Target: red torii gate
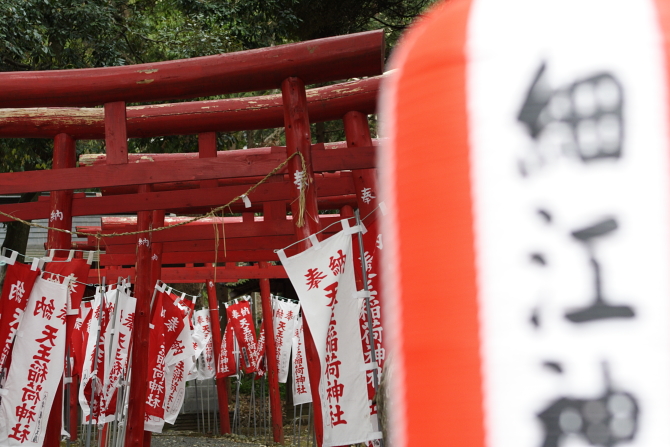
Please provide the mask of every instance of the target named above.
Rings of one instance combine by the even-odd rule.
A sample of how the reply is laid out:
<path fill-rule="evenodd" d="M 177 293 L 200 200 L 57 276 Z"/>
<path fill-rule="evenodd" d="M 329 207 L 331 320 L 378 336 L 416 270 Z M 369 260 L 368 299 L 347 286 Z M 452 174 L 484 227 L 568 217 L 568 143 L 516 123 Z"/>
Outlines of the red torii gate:
<path fill-rule="evenodd" d="M 50 227 L 70 230 L 73 215 L 138 212 L 137 231 L 147 231 L 152 226 L 163 226 L 164 209 L 217 206 L 240 194 L 241 178 L 252 184 L 254 176 L 263 176 L 297 151 L 306 162 L 308 182 L 314 183 L 313 167 L 323 171 L 353 170 L 353 194 L 334 193 L 329 204 L 351 205 L 354 198 L 364 214 L 375 206 L 360 200 L 360 190 L 374 186 L 374 150 L 365 115 L 373 111 L 379 78 L 315 89 L 307 96 L 304 84 L 381 74 L 383 67 L 383 32 L 377 31 L 251 51 L 177 61 L 122 67 L 44 72 L 0 73 L 4 89 L 0 94 L 0 107 L 49 107 L 45 109 L 2 110 L 0 114 L 0 136 L 54 138 L 54 170 L 0 174 L 0 194 L 52 190 L 50 202 L 1 206 L 0 211 L 25 219 L 43 218 L 58 210 L 64 218 L 50 218 Z M 141 232 L 130 241 L 134 249 L 138 238 L 157 238 L 153 247 L 138 245 L 134 275 L 138 302 L 132 355 L 139 360 L 147 347 L 150 292 L 160 271 L 161 261 L 151 263 L 151 255 L 171 248 L 168 237 L 159 243 L 160 233 Z M 199 133 L 199 157 L 134 164 L 127 153 L 127 137 Z M 214 132 L 273 127 L 285 125 L 287 147 L 216 153 Z M 288 163 L 288 179 L 253 197 L 254 202 L 263 202 L 264 216 L 272 216 L 272 226 L 286 213 L 286 196 L 288 192 L 293 216 L 299 215 L 294 174 L 302 170 L 301 161 L 295 156 Z M 311 145 L 309 126 L 311 114 L 318 120 L 344 119 L 347 142 L 346 147 L 325 151 Z M 294 226 L 287 243 L 270 231 L 277 249 L 297 239 L 302 239 L 320 230 L 316 189 L 330 179 L 326 175 L 313 187 L 306 188 L 305 226 Z M 125 108 L 127 102 L 181 99 L 281 87 L 282 94 L 265 97 Z M 106 142 L 105 164 L 75 169 L 75 139 L 105 138 Z M 263 273 L 255 276 L 250 269 L 236 270 L 237 277 L 260 277 L 264 319 L 267 333 L 272 333 L 267 279 L 274 272 L 267 262 L 259 262 Z M 144 442 L 142 405 L 130 405 L 125 445 L 141 446 Z M 73 198 L 73 189 L 127 187 L 140 184 L 137 193 L 91 198 Z M 134 362 L 130 401 L 144 403 L 146 392 L 146 362 Z M 49 249 L 71 249 L 71 234 L 50 230 L 47 244 Z M 52 444 L 60 439 L 60 407 L 51 411 L 46 442 Z M 316 352 L 306 326 L 307 359 L 314 384 L 320 372 Z M 279 408 L 274 356 L 269 357 L 272 408 Z M 192 191 L 178 189 L 180 182 L 196 182 L 200 188 L 196 199 Z M 110 269 L 102 272 L 110 282 L 129 271 Z M 275 441 L 282 441 L 281 423 L 273 412 Z M 103 105 L 104 109 L 54 109 L 50 107 L 81 107 Z M 163 191 L 151 192 L 151 184 L 171 184 Z M 268 337 L 268 352 L 274 352 L 274 337 Z M 217 278 L 224 279 L 225 268 L 217 268 Z M 307 240 L 298 243 L 298 251 L 308 248 Z M 321 425 L 320 412 L 316 412 L 316 427 Z M 242 224 L 249 225 L 247 213 Z M 317 390 L 314 403 L 319 407 Z M 214 301 L 212 319 L 217 309 Z"/>

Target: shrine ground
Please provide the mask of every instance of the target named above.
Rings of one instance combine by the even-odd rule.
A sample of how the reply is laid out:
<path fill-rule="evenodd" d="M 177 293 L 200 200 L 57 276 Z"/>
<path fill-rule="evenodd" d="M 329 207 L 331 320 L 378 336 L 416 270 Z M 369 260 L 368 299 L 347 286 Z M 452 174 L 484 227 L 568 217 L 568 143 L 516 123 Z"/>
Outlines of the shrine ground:
<path fill-rule="evenodd" d="M 193 432 L 188 432 L 168 431 L 167 433 L 152 436 L 151 447 L 180 447 L 184 446 L 195 447 L 218 446 L 223 447 L 245 447 L 256 446 L 258 447 L 276 445 L 270 441 L 261 438 L 247 437 L 239 435 L 208 436 Z M 284 444 L 290 446 L 290 441 Z M 303 447 L 305 443 L 303 440 Z"/>
<path fill-rule="evenodd" d="M 269 440 L 258 437 L 247 437 L 239 435 L 225 435 L 217 436 L 205 435 L 195 432 L 190 432 L 170 431 L 162 434 L 152 436 L 151 447 L 208 447 L 212 446 L 223 447 L 269 447 L 278 445 Z M 70 447 L 82 447 L 81 440 L 70 443 Z M 284 446 L 289 447 L 293 445 L 290 439 L 287 439 Z M 61 447 L 67 447 L 66 441 L 61 441 Z M 302 447 L 308 447 L 303 438 Z M 96 443 L 91 444 L 96 446 Z"/>
<path fill-rule="evenodd" d="M 233 434 L 221 435 L 208 435 L 197 432 L 189 431 L 167 431 L 161 434 L 156 434 L 152 436 L 151 443 L 151 447 L 208 447 L 212 446 L 223 447 L 277 447 L 281 445 L 273 442 L 270 436 L 249 436 Z M 294 440 L 291 435 L 285 435 L 284 447 L 310 447 L 313 445 L 307 442 L 305 437 L 306 433 L 301 438 L 298 446 L 298 439 Z M 81 439 L 70 443 L 68 447 L 83 447 L 83 440 Z M 68 445 L 66 441 L 61 441 L 61 447 L 67 447 Z M 90 445 L 97 445 L 95 439 Z M 284 430 L 291 430 L 288 426 Z"/>

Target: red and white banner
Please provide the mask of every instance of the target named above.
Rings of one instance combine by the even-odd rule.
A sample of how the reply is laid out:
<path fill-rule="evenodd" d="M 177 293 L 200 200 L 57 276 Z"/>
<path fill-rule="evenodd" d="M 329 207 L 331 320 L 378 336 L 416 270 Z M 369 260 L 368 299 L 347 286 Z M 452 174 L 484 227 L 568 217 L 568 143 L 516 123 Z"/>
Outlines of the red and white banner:
<path fill-rule="evenodd" d="M 228 323 L 233 329 L 239 347 L 240 355 L 239 353 L 240 366 L 246 375 L 255 371 L 258 364 L 257 353 L 257 342 L 250 304 L 248 298 L 226 305 L 226 309 L 228 317 Z"/>
<path fill-rule="evenodd" d="M 81 300 L 83 296 L 88 276 L 91 266 L 85 259 L 75 258 L 66 262 L 51 262 L 46 265 L 45 272 L 53 273 L 57 275 L 49 275 L 48 280 L 62 282 L 66 279 L 71 279 L 75 281 L 69 281 L 70 287 L 69 289 L 70 307 L 68 311 L 74 313 L 80 308 Z"/>
<path fill-rule="evenodd" d="M 147 380 L 148 385 L 147 394 L 147 400 L 145 406 L 145 430 L 155 432 L 162 432 L 164 410 L 163 406 L 166 392 L 166 359 L 167 353 L 179 336 L 184 328 L 184 312 L 176 305 L 168 294 L 161 290 L 156 290 L 155 302 L 152 314 L 148 354 L 149 362 Z"/>
<path fill-rule="evenodd" d="M 324 446 L 335 446 L 353 444 L 378 438 L 379 434 L 372 429 L 366 381 L 366 366 L 363 356 L 359 323 L 361 300 L 356 288 L 351 238 L 354 228 L 338 233 L 303 252 L 290 258 L 281 257 L 283 265 L 299 297 L 304 316 L 308 323 L 321 361 L 321 379 L 318 385 L 324 420 Z"/>
<path fill-rule="evenodd" d="M 165 392 L 165 396 L 163 404 L 164 412 L 164 421 L 170 424 L 174 424 L 179 413 L 185 394 L 185 387 L 189 372 L 193 366 L 193 361 L 195 350 L 191 333 L 189 317 L 185 316 L 184 326 L 179 336 L 172 345 L 166 357 Z"/>
<path fill-rule="evenodd" d="M 298 317 L 296 321 L 294 327 L 292 342 L 293 376 L 292 388 L 294 405 L 298 405 L 312 402 L 312 397 L 304 345 L 304 333 L 302 317 Z"/>
<path fill-rule="evenodd" d="M 101 406 L 101 412 L 106 416 L 105 421 L 108 422 L 114 420 L 117 404 L 116 398 L 119 385 L 122 377 L 126 376 L 135 314 L 136 299 L 128 294 L 124 288 L 119 288 L 115 316 L 113 323 L 114 330 L 110 337 L 109 356 L 110 362 L 103 388 Z"/>
<path fill-rule="evenodd" d="M 90 322 L 92 305 L 91 301 L 81 302 L 79 314 L 75 322 L 73 329 L 71 342 L 73 363 L 72 375 L 81 376 L 85 356 L 85 352 L 88 340 L 88 327 Z"/>
<path fill-rule="evenodd" d="M 377 364 L 377 376 L 379 381 L 386 356 L 383 340 L 382 309 L 380 291 L 380 265 L 383 247 L 383 240 L 378 221 L 374 220 L 370 223 L 366 222 L 367 232 L 362 235 L 368 287 L 370 298 L 370 311 L 372 319 L 372 330 L 375 348 L 375 360 Z M 370 332 L 367 315 L 367 307 L 364 299 L 361 304 L 360 326 L 364 357 L 366 364 L 373 363 L 371 351 Z M 376 405 L 372 403 L 375 393 L 373 374 L 373 369 L 367 371 L 368 396 L 370 401 L 371 414 L 375 415 L 377 411 Z M 358 238 L 354 238 L 354 253 L 360 263 L 361 261 L 360 253 L 358 245 Z"/>
<path fill-rule="evenodd" d="M 220 356 L 217 369 L 217 378 L 224 378 L 236 374 L 236 364 L 233 349 L 234 351 L 234 332 L 231 324 L 228 324 L 225 329 L 221 344 Z"/>
<path fill-rule="evenodd" d="M 214 358 L 213 344 L 210 313 L 208 309 L 203 309 L 194 312 L 194 314 L 196 325 L 199 325 L 204 335 L 205 346 L 201 355 L 197 357 L 198 373 L 198 380 L 206 380 L 214 377 L 216 373 L 216 366 Z"/>
<path fill-rule="evenodd" d="M 170 424 L 174 424 L 181 408 L 185 394 L 185 386 L 190 372 L 194 365 L 194 358 L 197 344 L 193 340 L 191 325 L 191 313 L 195 300 L 191 301 L 185 300 L 183 298 L 176 302 L 179 307 L 185 312 L 184 325 L 179 337 L 175 340 L 167 354 L 165 362 L 166 366 L 165 384 L 166 388 L 166 393 L 163 404 L 164 412 L 164 421 Z"/>
<path fill-rule="evenodd" d="M 65 340 L 65 319 L 67 299 L 67 284 L 61 284 L 38 278 L 35 283 L 27 304 L 24 317 L 19 327 L 11 361 L 11 365 L 0 404 L 0 445 L 7 446 L 25 445 L 38 447 L 42 446 L 53 401 L 64 370 Z"/>
<path fill-rule="evenodd" d="M 182 329 L 178 337 L 175 339 L 166 356 L 165 362 L 166 366 L 173 365 L 187 358 L 191 358 L 195 356 L 195 351 L 188 315 L 184 319 Z"/>
<path fill-rule="evenodd" d="M 279 383 L 286 383 L 288 375 L 294 329 L 295 323 L 297 319 L 300 307 L 298 303 L 294 302 L 290 302 L 277 297 L 272 297 L 273 319 L 273 324 L 275 335 L 277 364 L 278 368 L 278 379 Z"/>
<path fill-rule="evenodd" d="M 26 305 L 34 284 L 39 274 L 39 269 L 34 270 L 28 265 L 17 262 L 7 266 L 2 291 L 2 296 L 0 300 L 0 370 L 4 367 L 10 353 L 15 334 L 23 316 Z"/>
<path fill-rule="evenodd" d="M 113 290 L 107 290 L 102 294 L 99 286 L 96 291 L 91 310 L 87 319 L 85 340 L 86 344 L 82 365 L 79 392 L 79 401 L 84 418 L 88 417 L 91 412 L 90 403 L 94 402 L 93 411 L 94 418 L 96 417 L 101 399 L 100 398 L 105 376 L 105 361 L 104 357 L 106 330 L 110 321 L 109 314 L 111 298 L 117 293 Z M 98 355 L 96 359 L 96 341 L 100 339 L 97 347 Z"/>

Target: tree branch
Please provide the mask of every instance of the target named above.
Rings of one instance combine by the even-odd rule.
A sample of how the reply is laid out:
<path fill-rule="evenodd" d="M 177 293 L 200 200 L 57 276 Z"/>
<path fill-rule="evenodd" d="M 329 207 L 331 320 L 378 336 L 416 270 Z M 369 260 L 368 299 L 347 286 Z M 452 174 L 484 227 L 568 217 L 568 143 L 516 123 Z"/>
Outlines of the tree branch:
<path fill-rule="evenodd" d="M 2 60 L 7 64 L 19 69 L 27 70 L 31 70 L 32 66 L 17 62 L 5 56 L 3 56 Z"/>

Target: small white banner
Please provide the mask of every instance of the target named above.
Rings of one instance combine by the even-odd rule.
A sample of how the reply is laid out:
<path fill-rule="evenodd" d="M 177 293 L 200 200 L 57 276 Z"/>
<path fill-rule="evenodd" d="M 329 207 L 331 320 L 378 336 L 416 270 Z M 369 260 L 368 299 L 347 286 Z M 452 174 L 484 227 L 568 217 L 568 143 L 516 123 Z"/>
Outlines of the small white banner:
<path fill-rule="evenodd" d="M 213 343 L 211 329 L 211 323 L 210 314 L 208 308 L 194 312 L 196 324 L 200 326 L 205 338 L 205 345 L 204 350 L 197 360 L 198 368 L 198 380 L 205 380 L 215 377 L 216 371 L 216 365 L 214 360 Z"/>
<path fill-rule="evenodd" d="M 278 370 L 278 379 L 279 383 L 286 383 L 288 375 L 289 365 L 292 345 L 293 331 L 300 307 L 299 303 L 290 302 L 274 298 L 272 299 L 273 314 L 273 325 L 275 334 L 276 350 Z"/>
<path fill-rule="evenodd" d="M 294 405 L 298 405 L 312 402 L 312 397 L 304 345 L 304 331 L 302 318 L 298 318 L 295 324 L 293 333 L 292 344 L 293 368 L 293 384 L 292 388 Z"/>

